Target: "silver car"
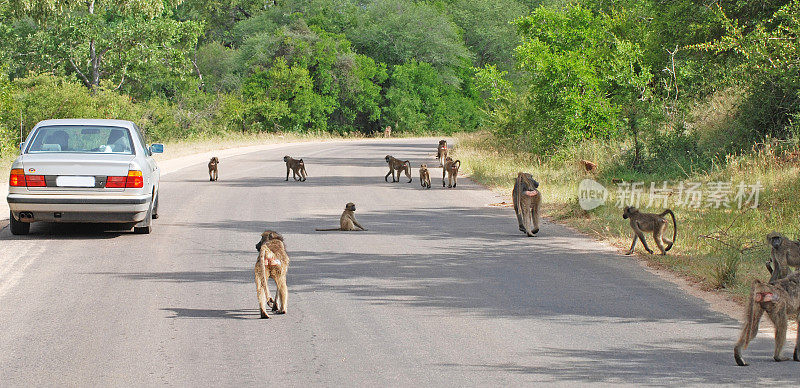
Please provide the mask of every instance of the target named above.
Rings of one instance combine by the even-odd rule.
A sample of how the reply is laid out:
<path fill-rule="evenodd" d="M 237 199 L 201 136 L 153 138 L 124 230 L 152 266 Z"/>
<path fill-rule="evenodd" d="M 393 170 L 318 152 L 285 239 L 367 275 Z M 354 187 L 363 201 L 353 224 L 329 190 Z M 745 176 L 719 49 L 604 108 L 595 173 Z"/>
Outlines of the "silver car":
<path fill-rule="evenodd" d="M 150 233 L 153 219 L 158 217 L 158 193 L 160 172 L 151 154 L 163 152 L 163 144 L 153 144 L 148 147 L 138 127 L 130 121 L 90 119 L 44 120 L 35 126 L 24 143 L 20 144 L 20 156 L 12 163 L 7 200 L 10 210 L 10 230 L 15 235 L 28 234 L 31 223 L 36 221 L 55 222 L 119 223 L 137 233 Z"/>

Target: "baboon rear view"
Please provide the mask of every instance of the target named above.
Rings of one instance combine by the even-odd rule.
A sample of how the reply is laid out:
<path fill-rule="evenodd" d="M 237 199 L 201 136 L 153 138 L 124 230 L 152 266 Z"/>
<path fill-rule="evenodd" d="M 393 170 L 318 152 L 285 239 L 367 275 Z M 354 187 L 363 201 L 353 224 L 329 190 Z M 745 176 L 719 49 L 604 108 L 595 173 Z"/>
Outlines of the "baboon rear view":
<path fill-rule="evenodd" d="M 261 239 L 256 245 L 256 249 L 259 253 L 254 271 L 261 318 L 270 318 L 267 314 L 267 307 L 271 305 L 272 311 L 282 315 L 286 312 L 288 297 L 288 290 L 286 282 L 286 276 L 288 271 L 289 259 L 285 249 L 283 237 L 277 232 L 270 230 L 266 230 L 261 234 Z M 272 298 L 268 288 L 267 279 L 271 278 L 275 281 L 277 288 L 277 299 Z"/>
<path fill-rule="evenodd" d="M 800 270 L 792 273 L 786 277 L 780 279 L 781 265 L 780 261 L 774 261 L 776 267 L 769 282 L 765 284 L 759 280 L 754 281 L 745 311 L 745 321 L 739 339 L 734 348 L 734 356 L 736 363 L 740 366 L 748 366 L 747 362 L 742 358 L 742 353 L 748 346 L 750 341 L 756 337 L 760 321 L 764 312 L 766 312 L 775 329 L 775 346 L 773 356 L 774 361 L 783 361 L 788 359 L 781 356 L 781 352 L 785 343 L 788 321 L 790 317 L 796 320 L 800 319 Z M 793 354 L 794 361 L 800 361 L 800 320 L 798 326 L 798 333 Z"/>

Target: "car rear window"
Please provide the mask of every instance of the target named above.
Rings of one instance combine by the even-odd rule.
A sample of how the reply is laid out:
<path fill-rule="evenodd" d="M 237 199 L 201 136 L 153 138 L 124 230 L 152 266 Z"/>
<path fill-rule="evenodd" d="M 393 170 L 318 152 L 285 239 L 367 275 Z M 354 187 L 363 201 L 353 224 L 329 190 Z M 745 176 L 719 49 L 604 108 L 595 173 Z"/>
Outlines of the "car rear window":
<path fill-rule="evenodd" d="M 101 153 L 132 154 L 132 142 L 128 129 L 120 127 L 106 126 L 46 126 L 38 128 L 28 149 L 28 153 L 60 152 L 73 153 Z"/>

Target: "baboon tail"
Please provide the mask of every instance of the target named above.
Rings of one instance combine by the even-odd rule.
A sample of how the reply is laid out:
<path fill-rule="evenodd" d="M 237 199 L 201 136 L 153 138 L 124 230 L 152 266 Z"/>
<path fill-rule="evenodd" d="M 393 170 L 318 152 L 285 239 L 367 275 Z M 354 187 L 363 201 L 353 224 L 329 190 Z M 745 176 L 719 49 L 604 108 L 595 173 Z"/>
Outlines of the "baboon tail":
<path fill-rule="evenodd" d="M 331 228 L 323 229 L 317 228 L 316 231 L 338 231 L 342 229 L 340 228 Z"/>
<path fill-rule="evenodd" d="M 671 216 L 673 223 L 673 236 L 671 241 L 665 249 L 665 252 L 670 250 L 674 244 L 676 239 L 677 231 L 677 226 L 676 219 L 674 213 L 669 209 L 667 209 L 659 215 L 662 217 L 667 214 Z"/>
<path fill-rule="evenodd" d="M 461 160 L 456 160 L 454 163 L 455 166 L 457 163 L 456 169 L 460 169 L 461 162 L 459 161 Z"/>
<path fill-rule="evenodd" d="M 269 297 L 267 295 L 268 291 L 266 281 L 266 275 L 265 270 L 262 259 L 259 259 L 256 264 L 254 272 L 255 274 L 255 281 L 257 289 L 257 297 L 259 304 L 260 313 L 262 318 L 269 318 L 266 313 L 267 309 L 268 301 Z"/>

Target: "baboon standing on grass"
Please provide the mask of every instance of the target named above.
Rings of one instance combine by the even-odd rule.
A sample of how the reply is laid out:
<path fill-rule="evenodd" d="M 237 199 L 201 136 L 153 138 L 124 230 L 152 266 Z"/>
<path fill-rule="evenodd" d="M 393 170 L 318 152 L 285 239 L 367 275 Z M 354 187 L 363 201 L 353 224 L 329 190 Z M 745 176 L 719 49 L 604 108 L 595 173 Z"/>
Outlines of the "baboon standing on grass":
<path fill-rule="evenodd" d="M 782 234 L 774 231 L 765 236 L 771 247 L 771 259 L 766 265 L 768 270 L 772 275 L 773 271 L 772 263 L 779 260 L 783 273 L 778 274 L 779 279 L 785 277 L 790 273 L 790 266 L 796 268 L 800 267 L 800 242 L 791 240 Z"/>
<path fill-rule="evenodd" d="M 630 226 L 634 233 L 633 240 L 630 249 L 625 255 L 629 255 L 633 253 L 637 240 L 641 240 L 642 244 L 647 252 L 654 253 L 647 245 L 643 232 L 652 232 L 654 241 L 661 252 L 661 255 L 665 255 L 672 247 L 675 241 L 677 230 L 677 226 L 674 213 L 668 208 L 660 214 L 648 213 L 642 213 L 637 208 L 630 206 L 626 206 L 623 212 L 623 219 L 629 219 Z M 673 223 L 673 235 L 672 240 L 665 239 L 663 234 L 667 226 L 667 220 L 663 217 L 668 214 L 671 216 Z"/>

